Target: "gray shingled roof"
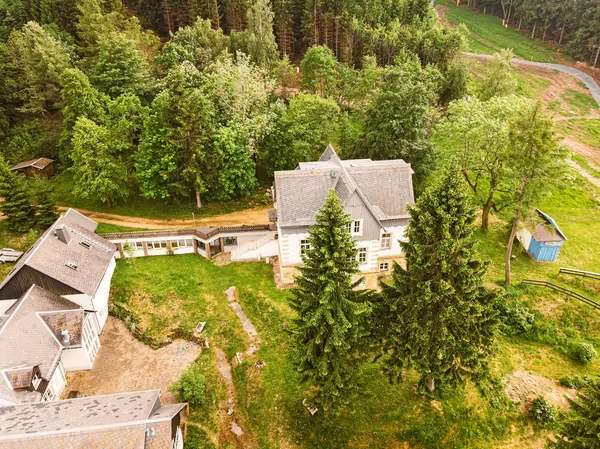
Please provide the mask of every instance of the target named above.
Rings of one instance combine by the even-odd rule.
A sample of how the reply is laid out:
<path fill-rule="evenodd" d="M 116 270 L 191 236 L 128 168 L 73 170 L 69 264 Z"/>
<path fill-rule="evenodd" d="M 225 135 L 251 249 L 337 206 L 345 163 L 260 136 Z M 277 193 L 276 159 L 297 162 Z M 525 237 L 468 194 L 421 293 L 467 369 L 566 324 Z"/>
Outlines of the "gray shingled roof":
<path fill-rule="evenodd" d="M 111 261 L 117 246 L 93 232 L 98 224 L 73 209 L 69 209 L 66 213 L 59 218 L 34 244 L 19 260 L 13 269 L 0 285 L 0 290 L 15 276 L 22 267 L 26 265 L 80 292 L 90 296 L 94 295 Z M 56 236 L 63 231 L 69 238 L 69 242 L 65 243 Z M 77 270 L 66 265 L 68 261 L 76 262 Z M 82 241 L 86 246 L 81 245 Z"/>
<path fill-rule="evenodd" d="M 52 159 L 46 158 L 40 158 L 26 161 L 19 163 L 9 169 L 12 171 L 29 167 L 33 167 L 38 169 L 42 169 L 54 162 Z"/>
<path fill-rule="evenodd" d="M 25 444 L 51 449 L 100 447 L 141 448 L 147 447 L 152 437 L 151 429 L 156 423 L 172 420 L 187 404 L 176 404 L 162 405 L 159 398 L 160 390 L 122 393 L 0 408 L 0 446 L 10 448 Z M 169 433 L 156 433 L 157 437 L 166 441 L 154 442 L 153 447 L 161 447 L 170 448 L 171 437 Z M 151 430 L 146 437 L 146 428 Z"/>
<path fill-rule="evenodd" d="M 344 205 L 355 193 L 359 195 L 373 215 L 379 221 L 408 217 L 406 206 L 414 203 L 411 165 L 402 160 L 374 161 L 367 159 L 341 161 L 330 144 L 317 162 L 301 162 L 296 170 L 275 172 L 275 189 L 278 224 L 283 227 L 312 225 L 316 214 L 322 205 L 330 188 L 334 188 Z"/>
<path fill-rule="evenodd" d="M 49 379 L 56 368 L 64 345 L 57 337 L 63 327 L 69 329 L 70 339 L 69 347 L 81 346 L 81 332 L 83 324 L 84 312 L 80 306 L 64 298 L 33 285 L 6 313 L 6 317 L 0 325 L 0 398 L 16 403 L 33 402 L 39 400 L 40 393 L 19 389 L 20 385 L 10 384 L 10 380 L 21 382 L 28 373 L 30 382 L 34 369 L 37 365 L 43 378 Z M 10 371 L 14 372 L 15 376 L 6 373 Z"/>

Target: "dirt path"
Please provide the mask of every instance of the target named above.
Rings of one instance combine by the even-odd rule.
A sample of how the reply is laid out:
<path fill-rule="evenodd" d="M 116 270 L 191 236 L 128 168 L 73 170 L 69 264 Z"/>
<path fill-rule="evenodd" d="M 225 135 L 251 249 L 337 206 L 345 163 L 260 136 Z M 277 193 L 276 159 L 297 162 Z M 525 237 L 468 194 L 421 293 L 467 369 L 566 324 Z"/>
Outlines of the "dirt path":
<path fill-rule="evenodd" d="M 600 188 L 600 180 L 589 173 L 575 161 L 571 161 L 571 164 L 576 171 L 585 178 L 592 184 Z"/>
<path fill-rule="evenodd" d="M 155 219 L 140 217 L 132 217 L 92 211 L 81 209 L 75 209 L 97 222 L 104 223 L 133 228 L 158 229 L 188 228 L 197 227 L 213 227 L 226 226 L 247 225 L 268 224 L 268 210 L 273 207 L 265 207 L 250 209 L 208 217 L 203 217 L 194 219 Z M 60 207 L 61 210 L 66 210 L 66 207 Z"/>
<path fill-rule="evenodd" d="M 181 340 L 174 340 L 171 344 L 159 349 L 155 350 L 134 338 L 122 321 L 116 318 L 109 316 L 100 339 L 102 345 L 100 349 L 92 370 L 67 373 L 68 382 L 64 397 L 68 395 L 69 391 L 77 391 L 88 396 L 152 389 L 161 389 L 161 400 L 166 403 L 177 402 L 174 394 L 168 391 L 171 384 L 179 379 L 183 371 L 197 358 L 201 351 L 200 347 L 194 343 Z"/>
<path fill-rule="evenodd" d="M 579 155 L 583 157 L 590 162 L 590 165 L 600 167 L 600 151 L 596 148 L 581 142 L 574 138 L 567 137 L 562 140 L 562 144 L 570 150 Z"/>
<path fill-rule="evenodd" d="M 225 354 L 221 349 L 214 347 L 217 358 L 217 369 L 226 385 L 227 399 L 220 404 L 220 410 L 221 418 L 219 428 L 219 446 L 222 447 L 228 443 L 234 443 L 237 447 L 245 449 L 257 447 L 251 435 L 245 431 L 236 418 L 235 411 L 237 403 L 237 396 L 232 376 L 231 365 Z M 237 292 L 235 287 L 231 287 L 224 292 L 231 307 L 239 318 L 243 329 L 248 336 L 249 341 L 249 345 L 245 355 L 249 359 L 253 356 L 258 349 L 259 338 L 256 330 L 254 326 L 246 316 L 237 300 Z M 244 354 L 239 353 L 233 361 L 234 364 L 243 362 Z"/>

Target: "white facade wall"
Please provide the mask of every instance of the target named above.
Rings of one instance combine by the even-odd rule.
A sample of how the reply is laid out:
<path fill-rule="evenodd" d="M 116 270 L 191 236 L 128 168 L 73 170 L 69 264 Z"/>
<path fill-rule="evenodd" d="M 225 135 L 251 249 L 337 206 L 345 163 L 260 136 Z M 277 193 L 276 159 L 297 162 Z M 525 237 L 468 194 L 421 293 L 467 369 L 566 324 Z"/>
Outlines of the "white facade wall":
<path fill-rule="evenodd" d="M 532 236 L 531 232 L 525 228 L 521 228 L 523 229 L 518 230 L 516 235 L 518 240 L 526 251 L 528 251 L 531 242 Z"/>
<path fill-rule="evenodd" d="M 66 379 L 64 373 L 64 367 L 60 361 L 49 383 L 45 393 L 42 400 L 49 401 L 54 401 L 59 399 L 66 386 Z"/>
<path fill-rule="evenodd" d="M 116 265 L 115 259 L 113 258 L 110 263 L 108 268 L 92 300 L 93 308 L 98 312 L 96 313 L 100 334 L 104 326 L 108 317 L 108 302 L 110 291 L 111 281 Z"/>
<path fill-rule="evenodd" d="M 65 369 L 67 372 L 83 370 L 88 370 L 92 368 L 92 362 L 88 356 L 86 348 L 82 347 L 80 348 L 72 348 L 63 350 L 61 356 L 61 360 Z"/>
<path fill-rule="evenodd" d="M 397 227 L 386 227 L 385 232 L 382 228 L 380 235 L 387 233 L 391 233 L 391 247 L 388 249 L 380 249 L 379 254 L 379 258 L 390 258 L 397 257 L 403 254 L 400 244 L 400 240 L 406 241 L 406 233 L 407 227 L 403 226 Z"/>

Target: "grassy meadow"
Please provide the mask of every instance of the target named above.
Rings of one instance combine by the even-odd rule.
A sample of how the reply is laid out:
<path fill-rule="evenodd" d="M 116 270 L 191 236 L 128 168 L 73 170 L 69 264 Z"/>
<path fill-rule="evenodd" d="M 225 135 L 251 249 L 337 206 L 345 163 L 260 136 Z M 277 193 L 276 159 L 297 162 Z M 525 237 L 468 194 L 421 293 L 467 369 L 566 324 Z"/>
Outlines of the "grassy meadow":
<path fill-rule="evenodd" d="M 540 62 L 557 62 L 554 53 L 554 49 L 539 39 L 530 39 L 526 34 L 511 27 L 503 27 L 501 19 L 496 16 L 482 14 L 472 10 L 465 6 L 457 7 L 454 0 L 436 0 L 435 4 L 447 7 L 445 14 L 447 20 L 457 25 L 464 24 L 469 31 L 468 40 L 470 51 L 475 53 L 490 54 L 496 53 L 500 49 L 511 49 L 516 56 L 529 60 Z"/>

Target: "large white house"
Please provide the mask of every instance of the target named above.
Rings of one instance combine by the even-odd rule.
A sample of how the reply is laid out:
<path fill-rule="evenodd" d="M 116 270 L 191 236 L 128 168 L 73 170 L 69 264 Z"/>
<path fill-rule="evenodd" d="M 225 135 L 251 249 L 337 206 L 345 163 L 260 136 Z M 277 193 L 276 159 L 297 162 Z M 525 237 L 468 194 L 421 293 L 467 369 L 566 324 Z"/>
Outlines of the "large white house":
<path fill-rule="evenodd" d="M 65 372 L 86 369 L 91 369 L 100 346 L 99 338 L 90 313 L 84 311 L 82 307 L 64 298 L 33 285 L 7 310 L 0 314 L 0 406 L 47 401 L 52 401 L 58 399 L 66 384 Z"/>
<path fill-rule="evenodd" d="M 70 209 L 49 228 L 19 260 L 13 269 L 0 285 L 0 315 L 14 303 L 34 284 L 52 293 L 62 296 L 80 306 L 91 315 L 91 319 L 98 333 L 101 333 L 108 316 L 108 301 L 111 279 L 116 265 L 114 257 L 117 246 L 94 233 L 98 224 L 75 210 Z"/>
<path fill-rule="evenodd" d="M 309 246 L 307 239 L 309 227 L 314 224 L 316 214 L 323 204 L 330 188 L 334 188 L 352 220 L 349 230 L 356 242 L 360 273 L 365 279 L 363 286 L 376 289 L 378 277 L 388 274 L 394 261 L 403 262 L 404 258 L 399 241 L 404 239 L 408 221 L 407 206 L 414 203 L 411 165 L 401 160 L 374 161 L 367 159 L 342 161 L 330 144 L 318 161 L 300 163 L 296 170 L 275 172 L 274 195 L 278 235 L 281 278 L 284 283 L 292 283 L 298 267 L 302 265 L 302 251 Z"/>
<path fill-rule="evenodd" d="M 64 372 L 91 369 L 100 347 L 99 335 L 102 331 L 108 316 L 108 300 L 111 280 L 115 267 L 114 254 L 117 246 L 95 234 L 96 223 L 76 211 L 70 209 L 49 228 L 19 260 L 13 269 L 0 285 L 0 406 L 4 405 L 57 400 L 67 384 Z"/>

